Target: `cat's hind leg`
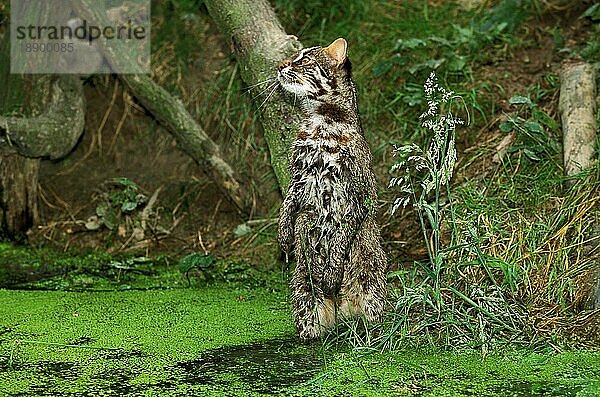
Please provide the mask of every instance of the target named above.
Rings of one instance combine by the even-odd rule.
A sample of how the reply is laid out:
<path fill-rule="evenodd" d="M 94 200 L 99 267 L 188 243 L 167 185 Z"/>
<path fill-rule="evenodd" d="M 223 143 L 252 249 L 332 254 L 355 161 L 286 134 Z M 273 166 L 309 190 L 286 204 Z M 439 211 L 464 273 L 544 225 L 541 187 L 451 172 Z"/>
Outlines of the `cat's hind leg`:
<path fill-rule="evenodd" d="M 353 242 L 350 253 L 350 259 L 344 274 L 344 278 L 340 294 L 341 300 L 339 311 L 341 315 L 350 317 L 364 315 L 370 322 L 377 322 L 382 319 L 387 298 L 386 280 L 385 275 L 387 264 L 386 256 L 380 244 L 380 238 L 377 226 L 373 220 L 366 220 Z"/>
<path fill-rule="evenodd" d="M 333 300 L 324 296 L 320 291 L 312 291 L 306 288 L 306 282 L 296 279 L 292 279 L 292 286 L 293 291 L 292 298 L 295 324 L 299 334 L 300 338 L 305 340 L 318 338 L 335 325 L 335 308 Z"/>
<path fill-rule="evenodd" d="M 334 301 L 325 295 L 321 286 L 323 266 L 323 260 L 311 243 L 309 217 L 301 214 L 296 221 L 295 234 L 295 245 L 296 265 L 291 282 L 293 314 L 297 330 L 301 339 L 313 339 L 319 337 L 326 331 L 334 326 L 336 309 Z"/>

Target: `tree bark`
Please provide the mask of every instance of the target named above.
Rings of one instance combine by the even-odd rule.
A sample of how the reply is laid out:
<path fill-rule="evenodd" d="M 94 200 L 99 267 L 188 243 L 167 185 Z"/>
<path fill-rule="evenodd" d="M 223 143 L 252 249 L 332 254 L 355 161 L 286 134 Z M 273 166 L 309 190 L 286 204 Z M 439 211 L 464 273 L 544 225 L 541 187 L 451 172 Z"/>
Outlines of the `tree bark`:
<path fill-rule="evenodd" d="M 0 237 L 8 237 L 14 239 L 19 239 L 24 236 L 26 231 L 34 224 L 37 219 L 37 169 L 40 160 L 33 160 L 17 155 L 3 155 L 0 151 Z M 2 31 L 0 26 L 0 115 L 12 112 L 19 112 L 23 109 L 25 102 L 25 90 L 24 81 L 21 77 L 10 74 L 10 50 L 7 30 Z M 6 4 L 0 3 L 0 8 Z"/>
<path fill-rule="evenodd" d="M 0 153 L 9 154 L 17 153 L 23 156 L 34 158 L 46 157 L 56 159 L 66 156 L 74 147 L 82 134 L 84 126 L 85 106 L 82 84 L 78 77 L 65 75 L 51 80 L 49 76 L 42 76 L 32 79 L 32 91 L 31 95 L 35 98 L 45 98 L 50 95 L 50 103 L 45 105 L 45 109 L 41 114 L 22 117 L 8 116 L 0 116 Z"/>
<path fill-rule="evenodd" d="M 559 111 L 561 116 L 563 131 L 564 166 L 566 175 L 571 176 L 588 169 L 595 164 L 594 153 L 594 146 L 596 138 L 596 98 L 595 75 L 593 66 L 583 62 L 564 64 L 561 73 L 561 84 L 559 104 Z"/>
<path fill-rule="evenodd" d="M 84 126 L 85 102 L 82 83 L 78 76 L 68 75 L 35 74 L 25 75 L 11 74 L 11 62 L 13 67 L 24 66 L 17 62 L 18 56 L 12 57 L 9 38 L 9 26 L 5 25 L 0 34 L 0 79 L 8 85 L 0 88 L 0 96 L 8 100 L 0 106 L 0 153 L 16 153 L 33 158 L 47 157 L 53 159 L 61 158 L 71 152 L 81 136 Z M 21 10 L 42 26 L 55 26 L 57 16 L 49 2 L 43 2 L 34 6 L 30 5 Z M 44 53 L 48 54 L 52 51 L 30 51 L 28 56 L 40 55 L 44 60 Z M 21 92 L 15 95 L 14 88 Z M 27 52 L 22 50 L 16 52 L 25 54 Z M 31 59 L 27 59 L 26 64 L 30 64 Z M 18 10 L 19 5 L 15 4 Z"/>
<path fill-rule="evenodd" d="M 232 51 L 240 66 L 241 76 L 245 83 L 252 88 L 253 96 L 257 96 L 270 83 L 258 84 L 269 79 L 274 81 L 277 64 L 303 47 L 295 36 L 287 35 L 279 22 L 275 13 L 266 0 L 204 0 L 209 12 L 222 32 L 230 39 Z M 288 166 L 289 148 L 297 132 L 301 115 L 299 109 L 292 106 L 286 99 L 280 89 L 275 85 L 276 90 L 268 101 L 263 104 L 270 90 L 257 97 L 258 106 L 260 106 L 264 133 L 271 155 L 271 163 L 282 191 L 286 192 L 290 181 Z"/>
<path fill-rule="evenodd" d="M 0 156 L 0 231 L 8 237 L 12 239 L 21 240 L 25 238 L 26 231 L 38 222 L 38 207 L 37 203 L 38 193 L 37 189 L 38 183 L 38 179 L 39 159 L 31 159 L 16 154 Z"/>
<path fill-rule="evenodd" d="M 218 146 L 204 131 L 187 111 L 182 103 L 153 81 L 149 76 L 141 74 L 119 74 L 119 78 L 128 86 L 132 93 L 141 103 L 176 139 L 180 147 L 198 163 L 207 174 L 236 206 L 243 212 L 248 212 L 251 204 L 251 200 L 241 186 L 238 175 L 230 165 L 223 159 Z M 119 40 L 112 40 L 109 45 L 102 36 L 97 42 L 105 55 L 106 61 L 110 63 L 114 70 L 122 70 L 128 65 L 132 65 L 136 62 L 135 55 L 128 51 Z M 86 19 L 98 21 L 106 27 L 110 24 L 106 16 L 99 12 L 95 4 L 95 0 L 80 0 L 72 3 L 80 16 Z"/>

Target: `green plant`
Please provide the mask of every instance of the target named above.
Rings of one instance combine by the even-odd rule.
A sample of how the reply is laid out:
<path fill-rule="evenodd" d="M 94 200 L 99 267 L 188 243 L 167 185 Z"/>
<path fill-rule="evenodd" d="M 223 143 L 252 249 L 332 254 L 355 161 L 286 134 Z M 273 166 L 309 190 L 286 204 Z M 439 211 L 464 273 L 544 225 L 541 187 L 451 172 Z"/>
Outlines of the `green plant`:
<path fill-rule="evenodd" d="M 394 347 L 401 343 L 476 347 L 486 352 L 492 344 L 504 341 L 525 341 L 532 331 L 527 321 L 526 309 L 518 297 L 528 282 L 529 269 L 516 259 L 498 255 L 488 244 L 498 230 L 487 230 L 474 220 L 496 215 L 495 201 L 483 198 L 471 202 L 462 187 L 451 194 L 450 183 L 457 159 L 455 144 L 456 127 L 463 123 L 451 112 L 458 99 L 464 104 L 462 97 L 440 86 L 433 71 L 425 83 L 425 99 L 429 108 L 419 119 L 422 129 L 431 136 L 425 149 L 415 144 L 394 147 L 398 161 L 392 166 L 390 187 L 395 189 L 396 197 L 391 206 L 392 214 L 411 204 L 418 218 L 428 259 L 418 261 L 409 269 L 401 268 L 387 276 L 395 287 L 392 291 L 393 309 L 382 323 L 368 328 L 359 322 L 351 322 L 344 327 L 339 335 L 349 339 L 354 345 L 377 350 Z M 526 111 L 542 119 L 541 111 L 534 105 Z M 539 239 L 542 232 L 536 229 L 526 238 Z M 499 215 L 499 223 L 507 214 Z M 518 217 L 523 215 L 512 210 Z"/>
<path fill-rule="evenodd" d="M 591 18 L 594 23 L 591 29 L 590 36 L 584 46 L 580 50 L 579 52 L 582 58 L 596 67 L 596 69 L 600 69 L 600 25 L 597 20 L 600 20 L 600 3 L 591 7 L 583 14 L 581 18 Z"/>
<path fill-rule="evenodd" d="M 393 346 L 393 341 L 401 336 L 412 337 L 424 332 L 429 342 L 438 343 L 442 339 L 448 344 L 477 342 L 485 350 L 494 333 L 504 331 L 517 332 L 518 327 L 514 321 L 519 318 L 518 309 L 510 307 L 490 268 L 495 264 L 481 251 L 475 228 L 467 224 L 465 234 L 458 234 L 449 183 L 457 160 L 455 141 L 456 127 L 465 123 L 451 112 L 454 102 L 463 98 L 441 87 L 433 71 L 423 86 L 428 108 L 420 117 L 422 127 L 433 134 L 426 150 L 414 144 L 395 148 L 398 161 L 390 168 L 395 175 L 391 180 L 389 186 L 397 189 L 397 196 L 392 206 L 392 214 L 411 203 L 418 217 L 428 255 L 428 262 L 417 262 L 419 270 L 404 281 L 405 273 L 398 272 L 390 276 L 401 284 L 401 289 L 396 291 L 395 306 L 383 337 L 377 340 L 377 348 Z M 489 282 L 482 282 L 481 277 L 470 277 L 464 269 L 472 266 L 478 268 L 477 273 L 482 273 Z M 449 228 L 451 235 L 444 248 L 442 233 Z M 511 266 L 504 266 L 507 272 L 512 271 Z M 473 254 L 471 260 L 465 254 Z M 510 279 L 512 289 L 515 283 Z"/>
<path fill-rule="evenodd" d="M 147 197 L 141 193 L 139 186 L 127 178 L 113 178 L 107 184 L 107 190 L 99 194 L 96 198 L 98 202 L 96 209 L 96 214 L 101 224 L 105 225 L 108 229 L 113 230 L 121 221 L 124 215 L 129 214 L 145 205 L 147 201 Z"/>
<path fill-rule="evenodd" d="M 480 50 L 486 45 L 498 40 L 507 41 L 508 34 L 514 32 L 514 27 L 510 28 L 505 24 L 493 24 L 489 26 L 482 21 L 468 26 L 463 26 L 453 23 L 447 32 L 437 32 L 424 37 L 414 37 L 397 39 L 394 49 L 394 54 L 376 63 L 372 69 L 372 75 L 376 78 L 387 73 L 395 66 L 404 68 L 412 75 L 420 78 L 425 71 L 443 69 L 448 76 L 453 75 L 463 77 L 470 77 L 472 73 L 471 65 L 475 59 L 484 55 Z"/>
<path fill-rule="evenodd" d="M 589 18 L 593 21 L 596 22 L 600 21 L 600 3 L 596 3 L 588 8 L 580 17 L 581 18 Z"/>
<path fill-rule="evenodd" d="M 482 13 L 481 17 L 474 23 L 480 32 L 494 32 L 499 33 L 505 31 L 511 33 L 515 32 L 526 19 L 529 15 L 530 1 L 508 0 L 503 0 L 497 5 Z"/>
<path fill-rule="evenodd" d="M 422 127 L 433 133 L 426 151 L 415 144 L 404 146 L 396 146 L 395 151 L 398 160 L 391 168 L 391 172 L 398 175 L 393 177 L 389 183 L 389 188 L 397 188 L 398 194 L 392 206 L 392 213 L 396 212 L 400 207 L 404 208 L 412 201 L 419 218 L 429 257 L 431 267 L 430 272 L 435 275 L 435 288 L 439 293 L 443 256 L 441 249 L 441 232 L 443 209 L 440 204 L 444 193 L 450 196 L 449 183 L 452 176 L 456 161 L 455 134 L 456 127 L 465 123 L 452 114 L 452 105 L 455 100 L 461 98 L 452 91 L 448 91 L 439 85 L 435 72 L 431 72 L 424 86 L 425 96 L 428 106 L 428 110 L 420 116 Z M 428 225 L 431 229 L 431 235 L 428 231 Z"/>
<path fill-rule="evenodd" d="M 550 158 L 560 151 L 560 147 L 559 142 L 549 132 L 558 130 L 558 123 L 538 106 L 527 96 L 513 96 L 508 100 L 511 105 L 517 106 L 516 114 L 507 116 L 507 120 L 499 124 L 500 131 L 507 133 L 513 132 L 516 133 L 516 142 L 511 146 L 510 151 L 522 151 L 525 156 L 533 161 L 539 161 L 541 156 L 545 155 Z"/>
<path fill-rule="evenodd" d="M 189 284 L 192 284 L 189 277 L 190 271 L 194 270 L 198 271 L 203 275 L 205 279 L 210 279 L 214 275 L 210 272 L 214 269 L 213 268 L 216 261 L 215 257 L 209 254 L 192 253 L 180 259 L 179 264 L 179 269 L 181 273 L 185 275 L 185 277 Z"/>

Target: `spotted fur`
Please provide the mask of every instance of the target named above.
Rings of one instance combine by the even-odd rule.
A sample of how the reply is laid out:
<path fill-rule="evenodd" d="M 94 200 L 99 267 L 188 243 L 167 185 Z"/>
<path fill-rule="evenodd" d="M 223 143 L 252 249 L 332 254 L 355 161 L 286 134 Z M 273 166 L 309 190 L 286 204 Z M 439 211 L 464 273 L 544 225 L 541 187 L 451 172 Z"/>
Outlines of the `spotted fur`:
<path fill-rule="evenodd" d="M 380 243 L 380 231 L 376 221 L 376 182 L 371 163 L 371 153 L 364 136 L 358 113 L 356 91 L 351 78 L 351 66 L 346 54 L 346 40 L 338 39 L 326 48 L 314 47 L 305 49 L 279 65 L 278 78 L 281 86 L 297 98 L 304 115 L 300 131 L 292 146 L 290 166 L 292 181 L 281 208 L 278 235 L 279 243 L 283 251 L 290 252 L 293 246 L 297 263 L 291 283 L 294 318 L 300 337 L 304 339 L 317 338 L 334 325 L 338 316 L 364 315 L 368 320 L 377 321 L 382 317 L 386 295 L 385 275 L 386 257 Z"/>

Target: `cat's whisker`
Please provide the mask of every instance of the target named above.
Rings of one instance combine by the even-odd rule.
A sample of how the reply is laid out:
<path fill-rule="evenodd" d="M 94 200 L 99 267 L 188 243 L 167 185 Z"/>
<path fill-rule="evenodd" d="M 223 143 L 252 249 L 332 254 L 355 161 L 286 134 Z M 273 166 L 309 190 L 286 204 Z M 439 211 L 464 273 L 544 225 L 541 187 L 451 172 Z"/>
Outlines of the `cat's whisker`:
<path fill-rule="evenodd" d="M 266 92 L 275 87 L 275 89 L 278 83 L 279 82 L 275 81 L 265 88 L 252 98 L 252 100 L 254 100 Z"/>
<path fill-rule="evenodd" d="M 277 78 L 273 77 L 270 77 L 272 78 L 269 78 L 260 82 L 250 85 L 244 88 L 244 90 L 248 92 L 253 88 L 264 85 L 264 84 L 271 83 Z"/>
<path fill-rule="evenodd" d="M 270 93 L 269 93 L 265 99 L 257 109 L 257 111 L 261 109 L 267 102 L 275 92 L 277 90 L 277 86 L 275 86 Z"/>
<path fill-rule="evenodd" d="M 275 78 L 270 78 L 263 81 L 250 85 L 244 88 L 249 89 L 266 84 L 274 81 Z"/>
<path fill-rule="evenodd" d="M 268 101 L 270 99 L 277 89 L 277 87 L 274 87 L 271 91 L 267 96 L 265 99 L 257 109 L 257 111 L 261 109 Z"/>

